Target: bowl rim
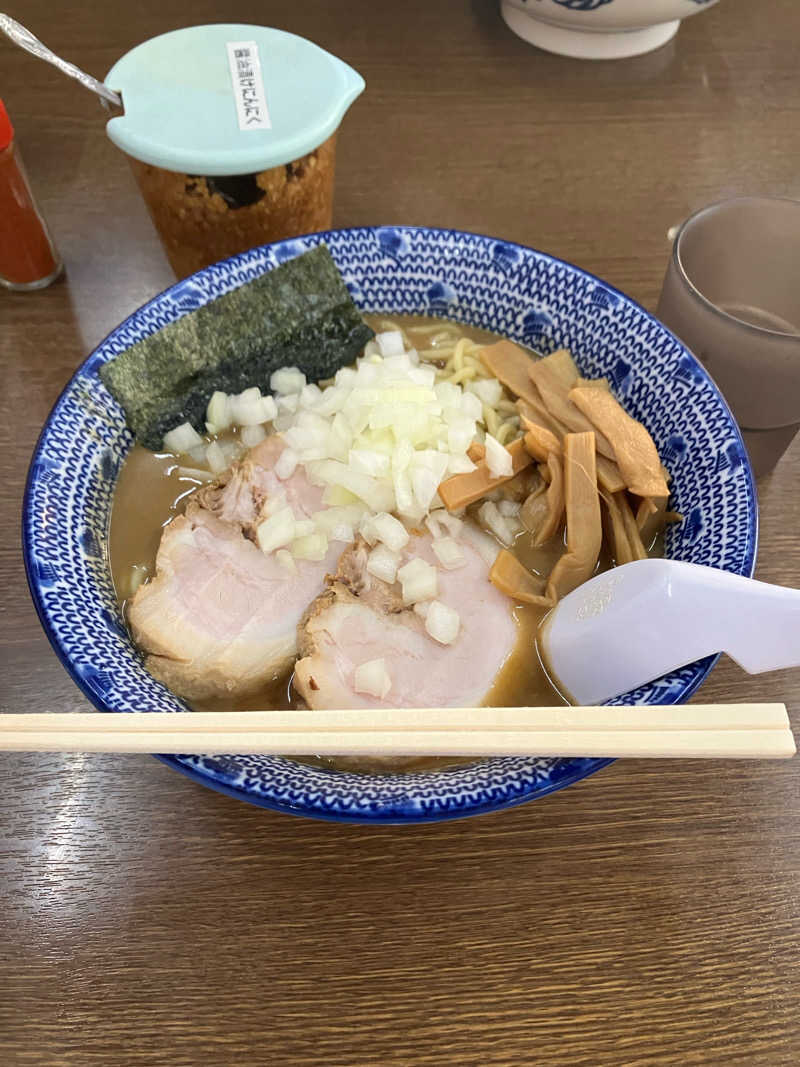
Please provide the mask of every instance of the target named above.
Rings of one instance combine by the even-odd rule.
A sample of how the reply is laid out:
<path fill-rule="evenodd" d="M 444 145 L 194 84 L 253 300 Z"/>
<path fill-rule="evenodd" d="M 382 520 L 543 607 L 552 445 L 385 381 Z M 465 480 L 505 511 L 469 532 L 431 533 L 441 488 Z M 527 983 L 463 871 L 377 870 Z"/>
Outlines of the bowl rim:
<path fill-rule="evenodd" d="M 596 284 L 629 305 L 676 342 L 693 363 L 693 371 L 701 376 L 725 414 L 742 455 L 750 505 L 747 541 L 740 575 L 754 576 L 759 535 L 759 513 L 756 484 L 739 426 L 718 386 L 684 342 L 636 300 L 602 278 L 562 258 L 505 238 L 462 229 L 398 223 L 333 228 L 310 234 L 303 234 L 255 247 L 219 261 L 169 285 L 140 305 L 103 337 L 70 376 L 52 406 L 40 430 L 30 458 L 22 502 L 21 529 L 22 552 L 27 582 L 39 621 L 60 663 L 90 703 L 105 713 L 120 713 L 89 689 L 67 655 L 44 608 L 40 587 L 34 573 L 30 529 L 35 470 L 52 420 L 76 381 L 84 376 L 99 349 L 143 311 L 204 273 L 223 264 L 246 264 L 257 252 L 284 247 L 310 238 L 322 244 L 329 237 L 352 234 L 366 235 L 393 229 L 406 233 L 440 234 L 479 239 L 491 244 L 499 243 L 565 268 Z M 564 774 L 555 781 L 504 799 L 473 803 L 451 810 L 409 810 L 365 813 L 297 806 L 253 792 L 210 775 L 184 762 L 180 756 L 153 753 L 154 757 L 205 787 L 268 810 L 322 821 L 362 824 L 399 825 L 442 822 L 500 811 L 552 794 L 598 772 L 616 761 L 612 757 L 572 761 L 574 772 Z M 672 703 L 684 703 L 697 691 L 721 656 L 716 654 L 695 662 L 695 675 Z"/>

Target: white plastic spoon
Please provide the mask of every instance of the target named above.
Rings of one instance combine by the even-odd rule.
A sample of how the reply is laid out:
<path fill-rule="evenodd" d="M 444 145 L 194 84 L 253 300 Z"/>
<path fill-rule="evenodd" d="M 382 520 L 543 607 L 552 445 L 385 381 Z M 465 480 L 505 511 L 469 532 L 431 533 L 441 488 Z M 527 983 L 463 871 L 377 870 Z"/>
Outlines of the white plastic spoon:
<path fill-rule="evenodd" d="M 711 568 L 673 560 L 650 559 L 629 563 L 597 576 L 566 596 L 549 615 L 539 635 L 540 654 L 554 679 L 578 704 L 598 704 L 711 654 L 725 652 L 750 674 L 800 665 L 800 591 L 764 583 Z"/>

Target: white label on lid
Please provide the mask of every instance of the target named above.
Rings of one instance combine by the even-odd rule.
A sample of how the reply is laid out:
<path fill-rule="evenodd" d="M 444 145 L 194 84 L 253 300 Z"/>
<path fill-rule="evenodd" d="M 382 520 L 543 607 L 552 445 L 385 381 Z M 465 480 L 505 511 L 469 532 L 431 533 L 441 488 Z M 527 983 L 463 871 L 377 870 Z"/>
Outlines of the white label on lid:
<path fill-rule="evenodd" d="M 227 42 L 227 51 L 239 126 L 240 130 L 271 129 L 271 122 L 267 106 L 257 42 Z"/>

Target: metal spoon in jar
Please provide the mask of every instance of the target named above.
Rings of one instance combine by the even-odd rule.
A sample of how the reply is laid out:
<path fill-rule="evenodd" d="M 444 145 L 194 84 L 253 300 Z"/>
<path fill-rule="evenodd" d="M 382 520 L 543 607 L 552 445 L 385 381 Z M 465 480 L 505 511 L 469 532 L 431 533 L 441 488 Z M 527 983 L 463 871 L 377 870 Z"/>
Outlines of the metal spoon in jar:
<path fill-rule="evenodd" d="M 58 56 L 49 49 L 23 26 L 8 15 L 0 13 L 0 28 L 11 41 L 37 57 L 50 63 L 101 97 L 107 104 L 111 104 L 118 108 L 122 108 L 122 98 L 103 83 Z"/>
<path fill-rule="evenodd" d="M 800 591 L 765 583 L 708 567 L 667 559 L 646 559 L 625 564 L 596 576 L 563 598 L 545 620 L 537 642 L 544 663 L 553 678 L 578 704 L 597 704 L 632 690 L 671 671 L 714 653 L 725 652 L 750 675 L 800 665 Z"/>

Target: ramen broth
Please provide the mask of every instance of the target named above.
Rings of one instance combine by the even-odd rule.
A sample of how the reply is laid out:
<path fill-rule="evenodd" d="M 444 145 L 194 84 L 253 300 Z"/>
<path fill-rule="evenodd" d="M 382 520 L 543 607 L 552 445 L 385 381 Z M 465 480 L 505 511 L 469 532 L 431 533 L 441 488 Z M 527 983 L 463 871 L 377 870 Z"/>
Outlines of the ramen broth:
<path fill-rule="evenodd" d="M 180 460 L 172 454 L 154 453 L 137 444 L 132 449 L 120 472 L 114 496 L 109 533 L 110 566 L 116 592 L 124 615 L 127 601 L 133 594 L 132 577 L 135 573 L 144 578 L 155 574 L 155 561 L 162 532 L 167 524 L 184 510 L 187 500 L 198 487 L 198 482 L 180 474 Z M 485 700 L 489 706 L 548 706 L 568 703 L 550 682 L 541 665 L 536 651 L 535 634 L 546 610 L 518 603 L 513 610 L 518 629 L 518 640 Z M 267 686 L 244 698 L 211 700 L 192 703 L 197 710 L 222 710 L 289 709 L 299 706 L 289 674 L 274 678 Z M 532 548 L 530 534 L 524 531 L 517 536 L 514 549 L 524 566 L 546 578 L 564 549 L 564 537 L 555 538 L 540 548 Z M 403 328 L 414 345 L 421 350 L 430 347 L 432 326 L 449 327 L 446 321 L 418 316 L 393 316 L 392 323 Z M 498 337 L 487 332 L 458 324 L 459 334 L 481 344 L 494 343 Z M 375 330 L 387 328 L 385 316 L 365 316 Z M 606 569 L 612 562 L 605 553 L 600 560 L 598 570 Z M 420 761 L 420 765 L 442 765 L 440 760 Z M 230 440 L 237 434 L 229 430 Z"/>

